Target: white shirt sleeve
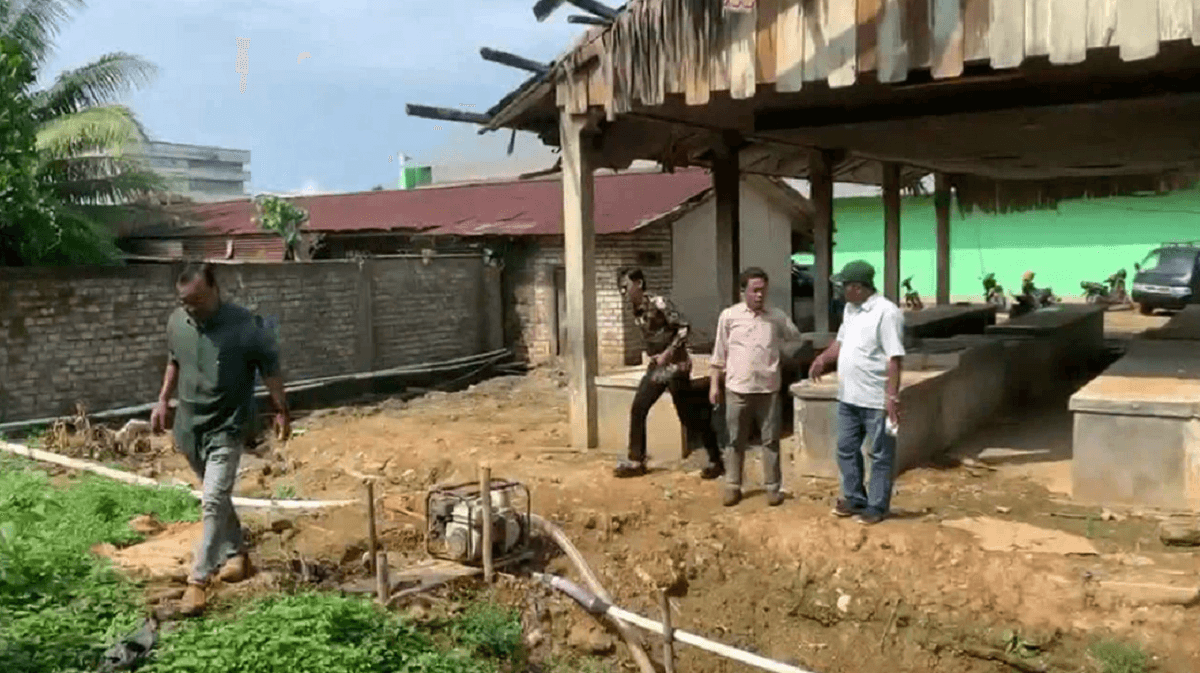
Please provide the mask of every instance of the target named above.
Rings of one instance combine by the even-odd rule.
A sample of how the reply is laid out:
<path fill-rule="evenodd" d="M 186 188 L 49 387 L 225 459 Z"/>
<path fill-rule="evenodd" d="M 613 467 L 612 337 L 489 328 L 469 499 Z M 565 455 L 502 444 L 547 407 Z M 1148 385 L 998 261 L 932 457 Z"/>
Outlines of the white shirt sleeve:
<path fill-rule="evenodd" d="M 710 366 L 723 369 L 726 363 L 726 358 L 728 343 L 728 315 L 727 310 L 723 310 L 719 316 L 716 331 L 715 341 L 712 355 L 710 359 Z"/>
<path fill-rule="evenodd" d="M 906 353 L 903 343 L 904 339 L 904 313 L 895 306 L 888 306 L 881 317 L 879 338 L 881 347 L 888 358 L 903 357 Z"/>

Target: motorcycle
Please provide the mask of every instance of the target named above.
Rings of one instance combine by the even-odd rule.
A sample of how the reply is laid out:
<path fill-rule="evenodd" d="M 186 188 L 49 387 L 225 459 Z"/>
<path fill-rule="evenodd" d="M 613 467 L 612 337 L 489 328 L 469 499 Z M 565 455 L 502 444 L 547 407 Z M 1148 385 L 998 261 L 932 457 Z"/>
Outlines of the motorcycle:
<path fill-rule="evenodd" d="M 1006 310 L 1008 303 L 1004 288 L 996 281 L 994 273 L 988 273 L 982 280 L 985 291 L 985 298 L 987 303 L 996 306 L 998 311 L 1002 311 Z"/>
<path fill-rule="evenodd" d="M 1022 316 L 1039 309 L 1051 306 L 1060 302 L 1060 298 L 1054 295 L 1050 287 L 1038 289 L 1033 282 L 1035 272 L 1029 271 L 1022 276 L 1022 291 L 1020 295 L 1014 295 L 1015 304 L 1010 312 L 1010 319 Z"/>
<path fill-rule="evenodd" d="M 1084 291 L 1087 303 L 1096 304 L 1117 305 L 1129 303 L 1129 297 L 1126 290 L 1125 279 L 1127 274 L 1124 268 L 1108 277 L 1104 283 L 1100 283 L 1085 281 L 1081 282 L 1081 287 Z"/>
<path fill-rule="evenodd" d="M 910 276 L 902 281 L 902 285 L 905 291 L 904 299 L 906 308 L 916 311 L 923 310 L 923 303 L 918 292 L 915 291 L 911 283 L 912 277 Z"/>

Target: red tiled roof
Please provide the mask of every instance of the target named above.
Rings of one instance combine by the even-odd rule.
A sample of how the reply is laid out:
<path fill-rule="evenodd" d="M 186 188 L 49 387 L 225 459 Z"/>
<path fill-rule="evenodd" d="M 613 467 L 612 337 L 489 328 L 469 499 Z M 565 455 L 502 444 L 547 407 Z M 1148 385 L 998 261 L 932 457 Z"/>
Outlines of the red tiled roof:
<path fill-rule="evenodd" d="M 551 178 L 437 186 L 411 190 L 374 191 L 346 194 L 295 197 L 293 202 L 310 212 L 308 230 L 318 232 L 342 232 L 412 230 L 433 234 L 466 236 L 562 234 L 562 200 L 560 178 Z M 598 235 L 630 232 L 702 194 L 711 187 L 711 179 L 704 169 L 687 169 L 670 174 L 633 172 L 595 176 L 595 222 Z M 229 235 L 258 233 L 253 206 L 248 200 L 200 205 L 192 211 L 206 234 Z"/>

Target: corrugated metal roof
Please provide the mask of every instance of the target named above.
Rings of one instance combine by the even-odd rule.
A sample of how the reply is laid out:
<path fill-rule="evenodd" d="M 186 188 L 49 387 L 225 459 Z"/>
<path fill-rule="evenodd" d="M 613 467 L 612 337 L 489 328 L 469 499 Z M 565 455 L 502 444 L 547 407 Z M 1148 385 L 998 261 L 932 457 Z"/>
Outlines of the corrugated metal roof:
<path fill-rule="evenodd" d="M 310 221 L 306 229 L 313 232 L 349 232 L 406 230 L 438 235 L 476 236 L 493 235 L 561 235 L 563 203 L 560 178 L 554 177 L 545 179 L 513 180 L 429 187 L 413 190 L 372 191 L 346 194 L 299 197 L 290 200 L 309 211 Z M 629 233 L 705 193 L 711 186 L 711 178 L 704 169 L 688 169 L 669 174 L 632 172 L 595 176 L 595 221 L 597 234 Z M 204 235 L 241 235 L 262 233 L 254 221 L 254 205 L 248 200 L 199 205 L 191 210 Z M 200 233 L 194 230 L 179 232 L 185 236 Z"/>

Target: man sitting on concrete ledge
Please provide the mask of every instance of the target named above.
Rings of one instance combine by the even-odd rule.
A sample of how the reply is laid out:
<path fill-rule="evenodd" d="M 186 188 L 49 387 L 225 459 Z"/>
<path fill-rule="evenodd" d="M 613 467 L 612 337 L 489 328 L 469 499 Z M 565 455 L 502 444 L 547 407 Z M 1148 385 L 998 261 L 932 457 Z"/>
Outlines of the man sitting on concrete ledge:
<path fill-rule="evenodd" d="M 701 438 L 709 457 L 709 463 L 700 474 L 703 479 L 715 479 L 724 473 L 720 449 L 703 392 L 693 390 L 691 382 L 691 359 L 687 349 L 689 324 L 667 298 L 646 293 L 644 273 L 638 268 L 626 268 L 618 271 L 618 281 L 621 293 L 629 300 L 636 323 L 643 333 L 645 351 L 651 360 L 635 395 L 630 413 L 628 459 L 620 462 L 613 473 L 620 479 L 646 474 L 647 420 L 650 410 L 664 392 L 669 390 L 681 425 Z"/>
<path fill-rule="evenodd" d="M 838 517 L 856 516 L 859 523 L 876 524 L 889 514 L 896 449 L 895 435 L 886 426 L 898 427 L 900 375 L 905 351 L 903 344 L 904 314 L 896 305 L 876 292 L 874 284 L 875 269 L 864 260 L 848 263 L 837 277 L 844 284 L 846 303 L 844 318 L 835 343 L 816 358 L 810 369 L 810 378 L 816 381 L 836 364 L 838 375 L 837 458 L 841 479 L 841 496 L 833 510 Z M 871 473 L 868 493 L 864 488 L 864 463 L 862 445 L 869 436 L 871 447 Z"/>

